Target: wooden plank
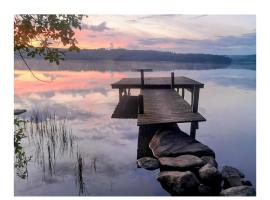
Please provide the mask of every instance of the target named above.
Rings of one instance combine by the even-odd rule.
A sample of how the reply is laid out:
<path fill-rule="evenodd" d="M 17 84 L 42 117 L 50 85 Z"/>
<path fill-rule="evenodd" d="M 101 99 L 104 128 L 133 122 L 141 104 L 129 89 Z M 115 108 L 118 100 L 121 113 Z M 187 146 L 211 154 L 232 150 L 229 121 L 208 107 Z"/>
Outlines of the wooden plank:
<path fill-rule="evenodd" d="M 144 78 L 144 88 L 155 89 L 167 89 L 171 88 L 171 78 L 169 77 L 146 77 L 148 78 Z M 174 77 L 174 85 L 175 87 L 184 88 L 188 88 L 192 89 L 195 86 L 201 88 L 205 87 L 203 86 L 205 85 L 201 83 L 192 79 L 182 76 L 180 77 Z M 119 81 L 115 83 L 111 84 L 112 88 L 141 88 L 141 78 L 124 78 Z"/>
<path fill-rule="evenodd" d="M 174 90 L 162 89 L 144 89 L 140 91 L 143 96 L 144 102 L 144 114 L 138 114 L 138 120 L 137 124 L 140 126 L 143 125 L 156 124 L 173 123 L 196 122 L 201 121 L 205 121 L 205 118 L 201 114 L 197 112 L 193 114 L 191 106 Z"/>

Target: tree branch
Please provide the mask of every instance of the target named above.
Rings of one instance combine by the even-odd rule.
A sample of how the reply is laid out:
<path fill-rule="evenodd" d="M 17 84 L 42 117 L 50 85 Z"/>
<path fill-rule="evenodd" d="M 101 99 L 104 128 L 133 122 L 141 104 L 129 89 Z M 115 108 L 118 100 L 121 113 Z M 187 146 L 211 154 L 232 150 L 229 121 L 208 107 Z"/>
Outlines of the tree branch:
<path fill-rule="evenodd" d="M 28 69 L 34 78 L 42 82 L 49 83 L 53 81 L 51 80 L 52 81 L 43 80 L 37 77 L 31 69 L 26 61 L 21 53 L 21 52 L 22 51 L 18 50 L 20 58 L 21 58 Z"/>

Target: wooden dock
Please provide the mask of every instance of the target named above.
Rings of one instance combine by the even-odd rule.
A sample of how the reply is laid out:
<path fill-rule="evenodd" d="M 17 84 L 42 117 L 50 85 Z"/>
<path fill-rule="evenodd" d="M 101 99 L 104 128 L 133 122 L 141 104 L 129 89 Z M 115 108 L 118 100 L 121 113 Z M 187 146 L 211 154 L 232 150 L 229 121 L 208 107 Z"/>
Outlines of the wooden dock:
<path fill-rule="evenodd" d="M 144 70 L 140 70 L 141 74 L 141 78 L 125 78 L 111 85 L 113 89 L 119 89 L 119 102 L 111 118 L 137 118 L 137 125 L 139 126 L 165 124 L 182 123 L 191 122 L 191 127 L 190 134 L 195 136 L 196 130 L 199 127 L 198 122 L 206 121 L 206 119 L 198 112 L 199 96 L 200 89 L 204 87 L 204 84 L 183 76 L 175 77 L 173 72 L 171 73 L 171 77 L 150 77 L 144 78 Z M 184 99 L 185 95 L 185 91 L 191 92 L 191 102 L 189 103 Z M 131 96 L 131 89 L 140 89 L 140 96 Z"/>
<path fill-rule="evenodd" d="M 143 88 L 156 89 L 170 89 L 171 87 L 171 77 L 146 77 L 148 78 L 144 78 Z M 111 85 L 113 89 L 117 89 L 136 88 L 142 88 L 141 79 L 139 78 L 123 78 L 117 82 L 112 84 Z M 174 88 L 188 88 L 192 89 L 195 85 L 195 87 L 203 88 L 204 86 L 205 85 L 199 82 L 183 76 L 179 76 L 181 77 L 175 77 L 174 80 Z"/>
<path fill-rule="evenodd" d="M 196 113 L 192 112 L 192 108 L 175 90 L 165 89 L 141 89 L 141 93 L 143 96 L 144 110 L 144 114 L 138 114 L 138 118 L 137 125 L 141 126 L 142 125 L 160 124 L 173 123 L 196 122 L 202 121 L 206 121 L 204 117 L 200 113 L 196 112 Z"/>

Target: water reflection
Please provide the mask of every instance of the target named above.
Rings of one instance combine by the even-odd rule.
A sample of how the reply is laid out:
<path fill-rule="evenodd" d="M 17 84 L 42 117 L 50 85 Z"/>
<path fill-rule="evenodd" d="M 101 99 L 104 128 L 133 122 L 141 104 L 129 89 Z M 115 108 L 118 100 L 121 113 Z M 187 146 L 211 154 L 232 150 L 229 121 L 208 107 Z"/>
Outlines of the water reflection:
<path fill-rule="evenodd" d="M 53 77 L 53 81 L 49 84 L 38 82 L 27 71 L 15 70 L 15 108 L 24 108 L 28 110 L 47 110 L 55 114 L 59 121 L 66 119 L 66 123 L 72 128 L 72 134 L 75 138 L 73 145 L 73 158 L 68 154 L 56 157 L 54 162 L 53 144 L 49 141 L 49 148 L 52 172 L 50 176 L 48 157 L 44 158 L 46 162 L 46 179 L 42 180 L 43 169 L 37 166 L 33 159 L 28 165 L 28 182 L 15 177 L 15 195 L 79 195 L 80 185 L 85 187 L 81 190 L 89 195 L 168 195 L 155 179 L 159 171 L 149 171 L 137 169 L 136 163 L 137 157 L 138 140 L 142 140 L 138 134 L 138 128 L 134 119 L 123 120 L 110 118 L 113 111 L 118 101 L 118 92 L 111 89 L 110 84 L 124 77 L 133 77 L 139 74 L 128 72 L 68 71 L 36 71 L 37 75 L 49 79 Z M 256 127 L 255 123 L 256 103 L 255 99 L 256 71 L 244 70 L 219 69 L 215 70 L 196 71 L 182 70 L 175 71 L 175 75 L 185 75 L 205 83 L 205 88 L 201 90 L 199 110 L 207 119 L 207 123 L 200 123 L 200 128 L 196 137 L 215 151 L 220 165 L 226 164 L 235 166 L 244 172 L 255 185 L 256 159 L 255 149 L 256 139 L 255 135 Z M 34 143 L 30 142 L 25 138 L 23 144 L 27 153 L 34 156 L 35 148 Z M 181 123 L 180 128 L 187 133 L 190 127 Z M 45 139 L 43 151 L 48 152 L 48 144 Z M 157 76 L 164 75 L 163 72 L 154 72 L 150 75 Z M 82 160 L 77 158 L 77 143 Z M 31 117 L 30 112 L 23 114 L 27 118 Z M 79 159 L 83 170 L 79 170 L 78 165 Z M 82 172 L 82 177 L 76 176 L 76 172 Z M 223 77 L 224 81 L 220 81 Z"/>

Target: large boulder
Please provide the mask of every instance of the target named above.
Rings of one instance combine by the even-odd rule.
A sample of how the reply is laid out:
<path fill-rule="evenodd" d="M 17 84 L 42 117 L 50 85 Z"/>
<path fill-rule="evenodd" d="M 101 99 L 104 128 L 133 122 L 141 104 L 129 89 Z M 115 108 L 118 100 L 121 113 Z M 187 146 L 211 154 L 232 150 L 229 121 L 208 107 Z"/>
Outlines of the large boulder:
<path fill-rule="evenodd" d="M 218 168 L 218 164 L 215 159 L 214 157 L 210 156 L 202 156 L 201 158 L 204 162 L 204 164 L 210 164 L 215 167 Z"/>
<path fill-rule="evenodd" d="M 143 157 L 137 160 L 137 162 L 138 166 L 145 169 L 150 170 L 154 170 L 159 168 L 159 161 L 157 159 L 150 157 Z"/>
<path fill-rule="evenodd" d="M 209 186 L 214 186 L 212 187 L 220 188 L 221 186 L 222 177 L 221 174 L 216 167 L 215 167 L 210 164 L 206 164 L 201 168 L 199 170 L 199 177 L 203 183 Z"/>
<path fill-rule="evenodd" d="M 235 186 L 237 187 L 232 187 L 222 191 L 220 194 L 222 196 L 256 196 L 256 192 L 254 188 L 250 186 Z"/>
<path fill-rule="evenodd" d="M 189 196 L 192 195 L 196 195 L 198 191 L 199 182 L 195 175 L 192 172 L 188 171 L 184 172 L 176 171 L 162 171 L 164 172 L 160 172 L 159 177 L 158 175 L 157 180 L 161 183 L 162 187 L 172 195 L 185 195 Z"/>
<path fill-rule="evenodd" d="M 220 190 L 217 190 L 217 188 L 209 186 L 202 184 L 200 184 L 198 188 L 198 195 L 201 196 L 217 196 L 219 194 Z"/>
<path fill-rule="evenodd" d="M 174 157 L 163 157 L 159 158 L 159 161 L 162 169 L 168 169 L 183 170 L 191 170 L 196 167 L 200 167 L 204 165 L 204 163 L 199 157 L 192 155 L 180 155 L 182 156 Z"/>
<path fill-rule="evenodd" d="M 229 166 L 224 166 L 221 173 L 222 173 L 222 177 L 224 181 L 223 188 L 225 189 L 238 186 L 242 186 L 245 185 L 250 186 L 252 185 L 251 182 L 243 178 L 245 177 L 243 173 L 237 169 L 233 167 Z"/>
<path fill-rule="evenodd" d="M 235 168 L 230 166 L 224 166 L 221 172 L 222 173 L 222 177 L 225 179 L 231 177 L 239 177 L 244 178 L 245 176 L 242 172 Z"/>
<path fill-rule="evenodd" d="M 152 151 L 154 156 L 158 158 L 163 157 L 176 157 L 176 156 L 188 154 L 197 156 L 201 157 L 202 156 L 211 156 L 215 157 L 215 153 L 207 146 L 202 144 L 196 140 L 185 133 L 179 130 L 169 130 L 159 129 L 155 134 L 151 140 L 149 144 L 149 146 Z"/>
<path fill-rule="evenodd" d="M 233 177 L 229 177 L 225 179 L 222 180 L 224 180 L 223 189 L 225 189 L 233 187 L 246 185 L 247 186 L 252 186 L 252 183 L 250 181 L 240 177 L 236 177 L 232 176 Z"/>

